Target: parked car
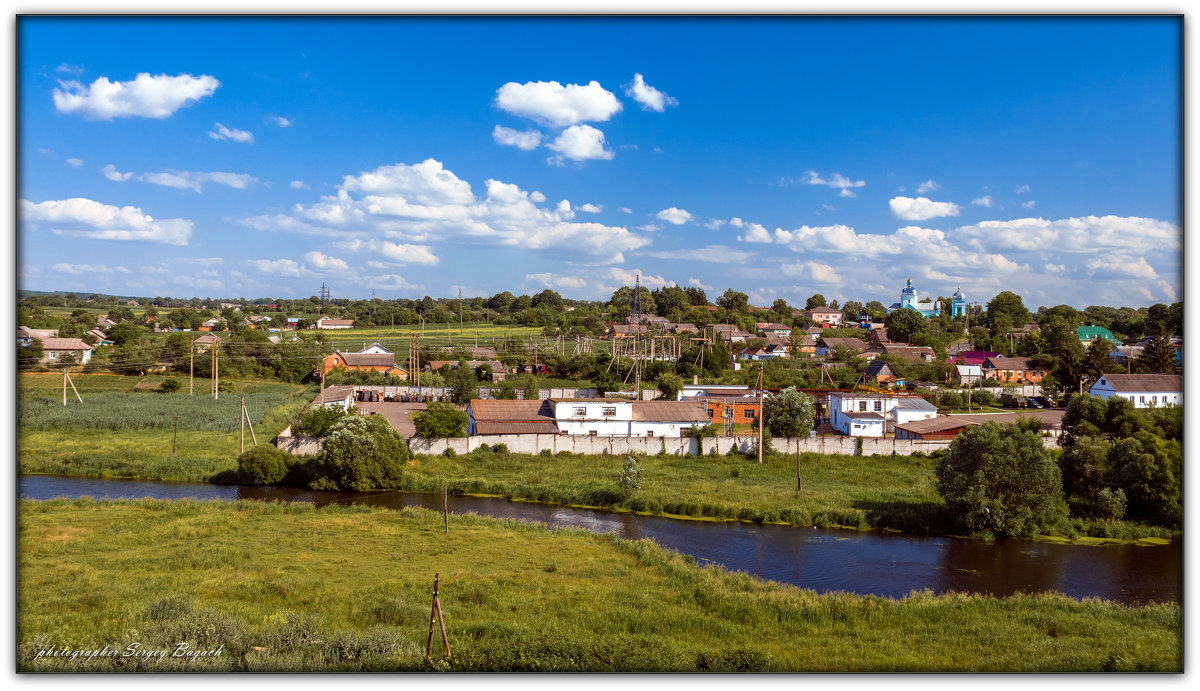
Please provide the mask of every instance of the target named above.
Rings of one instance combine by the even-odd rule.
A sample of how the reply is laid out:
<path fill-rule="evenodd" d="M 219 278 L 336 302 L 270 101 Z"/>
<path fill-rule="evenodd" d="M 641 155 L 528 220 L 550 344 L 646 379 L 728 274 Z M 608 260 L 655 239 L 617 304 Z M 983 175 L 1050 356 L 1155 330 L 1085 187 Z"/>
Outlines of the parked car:
<path fill-rule="evenodd" d="M 1051 407 L 1050 402 L 1043 396 L 1034 396 L 1028 398 L 1028 406 L 1032 408 L 1037 408 L 1042 409 Z"/>

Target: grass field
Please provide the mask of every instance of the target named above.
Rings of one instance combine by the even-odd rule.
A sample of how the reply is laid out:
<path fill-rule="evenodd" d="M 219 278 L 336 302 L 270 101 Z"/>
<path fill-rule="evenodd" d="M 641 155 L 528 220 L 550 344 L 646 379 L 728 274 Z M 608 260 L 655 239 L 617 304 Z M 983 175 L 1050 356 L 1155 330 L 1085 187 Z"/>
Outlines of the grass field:
<path fill-rule="evenodd" d="M 271 381 L 236 381 L 233 393 L 222 393 L 216 401 L 198 390 L 209 382 L 197 382 L 197 395 L 189 396 L 185 391 L 168 394 L 134 389 L 140 382 L 155 385 L 163 378 L 73 374 L 72 379 L 84 402 L 80 403 L 69 389 L 66 407 L 62 406 L 62 375 L 52 374 L 23 374 L 18 377 L 18 472 L 81 476 L 200 481 L 230 480 L 241 448 L 239 427 L 240 397 L 245 394 L 247 411 L 260 443 L 267 443 L 315 393 L 315 389 Z M 178 414 L 177 456 L 170 456 L 176 416 Z M 247 428 L 244 441 L 248 447 L 254 439 Z"/>
<path fill-rule="evenodd" d="M 539 525 L 455 515 L 443 534 L 442 516 L 431 512 L 235 502 L 81 501 L 19 502 L 18 671 L 333 671 L 338 670 L 559 671 L 1181 671 L 1181 609 L 1174 605 L 1130 607 L 1049 595 L 1006 597 L 916 594 L 901 600 L 842 594 L 821 595 L 709 567 L 704 569 L 647 541 L 632 542 L 575 530 L 552 530 Z M 424 661 L 433 574 L 441 573 L 441 602 L 454 658 Z M 50 648 L 127 651 L 130 644 L 169 651 L 166 657 L 36 657 Z M 222 650 L 219 656 L 191 660 L 169 657 L 181 641 L 194 650 Z"/>

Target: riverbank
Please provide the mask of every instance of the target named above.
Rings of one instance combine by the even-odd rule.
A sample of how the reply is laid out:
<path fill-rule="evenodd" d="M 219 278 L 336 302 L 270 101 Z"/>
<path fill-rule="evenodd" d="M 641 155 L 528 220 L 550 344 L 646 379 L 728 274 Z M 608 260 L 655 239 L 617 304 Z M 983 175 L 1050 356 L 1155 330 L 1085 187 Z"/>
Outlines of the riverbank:
<path fill-rule="evenodd" d="M 750 521 L 760 523 L 949 535 L 957 532 L 936 489 L 936 459 L 920 456 L 844 456 L 801 453 L 798 465 L 795 456 L 768 455 L 762 464 L 738 454 L 722 456 L 638 456 L 644 475 L 643 488 L 629 495 L 620 491 L 616 482 L 624 456 L 544 456 L 479 451 L 454 457 L 417 456 L 406 470 L 403 489 L 418 492 L 441 492 L 445 486 L 452 493 L 593 508 L 686 519 Z M 1043 539 L 1099 545 L 1170 539 L 1177 536 L 1167 529 L 1125 522 L 1070 519 Z M 803 487 L 797 490 L 797 471 Z"/>
<path fill-rule="evenodd" d="M 430 511 L 240 502 L 95 501 L 84 499 L 19 502 L 18 668 L 22 671 L 340 670 L 761 671 L 1028 671 L 1181 670 L 1181 609 L 1175 605 L 1131 607 L 1051 595 L 1007 597 L 916 594 L 900 600 L 840 594 L 822 595 L 692 563 L 651 543 L 468 515 L 451 515 L 446 535 L 442 516 Z M 194 659 L 36 657 L 37 649 L 124 649 L 135 640 L 148 650 L 187 640 L 195 651 L 223 649 L 220 655 Z M 454 659 L 424 662 L 433 573 L 441 573 L 441 599 Z"/>

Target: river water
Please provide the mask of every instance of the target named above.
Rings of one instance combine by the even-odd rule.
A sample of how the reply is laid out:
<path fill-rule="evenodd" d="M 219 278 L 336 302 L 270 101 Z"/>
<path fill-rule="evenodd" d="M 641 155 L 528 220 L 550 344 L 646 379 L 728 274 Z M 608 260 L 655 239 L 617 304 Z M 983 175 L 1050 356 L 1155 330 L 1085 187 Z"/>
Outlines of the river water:
<path fill-rule="evenodd" d="M 839 591 L 895 597 L 922 590 L 984 593 L 1003 596 L 1019 592 L 1057 591 L 1074 598 L 1096 597 L 1126 603 L 1182 601 L 1182 548 L 1180 539 L 1163 546 L 1122 545 L 1094 547 L 1006 539 L 992 544 L 960 538 L 916 536 L 729 522 L 691 521 L 482 498 L 450 496 L 449 511 L 540 522 L 553 526 L 573 526 L 630 539 L 650 538 L 664 547 L 695 557 L 700 563 L 714 563 L 766 579 L 824 592 Z M 396 492 L 348 493 L 280 488 L 45 476 L 21 476 L 18 484 L 20 496 L 43 500 L 56 497 L 134 498 L 293 501 L 317 504 L 360 504 L 393 508 L 416 506 L 442 510 L 443 496 Z"/>

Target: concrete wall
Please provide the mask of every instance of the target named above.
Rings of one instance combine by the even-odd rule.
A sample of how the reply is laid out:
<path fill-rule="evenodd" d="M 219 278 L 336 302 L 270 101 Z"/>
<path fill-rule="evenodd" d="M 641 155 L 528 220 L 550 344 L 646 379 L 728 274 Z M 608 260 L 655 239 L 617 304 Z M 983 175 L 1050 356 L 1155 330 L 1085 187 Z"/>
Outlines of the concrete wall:
<path fill-rule="evenodd" d="M 450 387 L 443 387 L 394 385 L 362 385 L 354 384 L 355 391 L 376 391 L 382 396 L 420 395 L 429 396 L 449 396 L 451 391 Z M 561 388 L 541 388 L 539 398 L 591 398 L 597 396 L 597 391 L 593 389 Z M 477 398 L 494 399 L 499 395 L 500 389 L 496 387 L 479 387 Z M 521 397 L 520 389 L 517 397 Z"/>
<path fill-rule="evenodd" d="M 412 452 L 422 454 L 440 454 L 447 448 L 452 448 L 458 453 L 466 453 L 482 446 L 505 444 L 510 452 L 535 454 L 547 449 L 554 453 L 565 451 L 582 455 L 606 455 L 640 453 L 654 455 L 664 451 L 673 455 L 707 455 L 715 449 L 717 454 L 725 454 L 732 449 L 748 452 L 754 449 L 757 440 L 755 436 L 697 438 L 594 437 L 566 435 L 490 435 L 448 439 L 432 439 L 414 438 L 408 441 Z M 772 448 L 779 452 L 794 454 L 798 451 L 828 454 L 855 455 L 857 439 L 841 436 L 826 436 L 811 438 L 779 438 L 772 440 Z M 950 441 L 929 442 L 873 438 L 862 438 L 862 455 L 910 455 L 916 451 L 928 452 L 948 448 Z M 1047 446 L 1054 446 L 1055 440 L 1047 439 Z"/>
<path fill-rule="evenodd" d="M 276 438 L 274 443 L 276 447 L 294 455 L 314 455 L 320 451 L 321 446 L 321 442 L 320 438 L 300 435 L 293 436 L 289 425 Z"/>

